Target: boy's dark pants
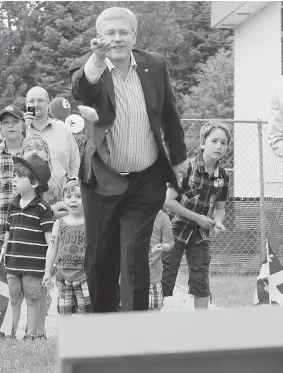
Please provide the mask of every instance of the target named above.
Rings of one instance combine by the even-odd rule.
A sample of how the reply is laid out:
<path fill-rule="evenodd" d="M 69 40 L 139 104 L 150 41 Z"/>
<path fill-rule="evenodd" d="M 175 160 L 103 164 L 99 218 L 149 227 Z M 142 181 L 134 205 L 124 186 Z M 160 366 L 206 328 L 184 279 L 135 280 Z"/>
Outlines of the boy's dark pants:
<path fill-rule="evenodd" d="M 4 258 L 2 258 L 0 265 L 0 281 L 7 283 L 7 277 L 5 268 L 4 263 Z M 0 252 L 1 250 L 3 245 L 3 241 L 1 239 L 0 241 Z"/>
<path fill-rule="evenodd" d="M 95 192 L 92 186 L 81 185 L 81 189 L 85 218 L 87 244 L 85 258 L 85 268 L 90 295 L 93 312 L 115 312 L 117 308 L 117 293 L 120 270 L 121 270 L 121 284 L 120 289 L 121 311 L 142 310 L 148 310 L 149 288 L 149 267 L 148 254 L 153 226 L 156 215 L 164 203 L 166 190 L 166 182 L 162 165 L 159 161 L 144 171 L 128 174 L 129 187 L 123 195 L 113 196 L 102 196 Z"/>
<path fill-rule="evenodd" d="M 193 236 L 187 244 L 176 240 L 173 248 L 162 255 L 163 265 L 163 269 L 162 284 L 164 297 L 168 296 L 172 296 L 182 257 L 185 251 L 189 268 L 189 279 L 188 283 L 189 287 L 189 293 L 197 297 L 206 297 L 210 295 L 209 280 L 209 267 L 211 259 L 209 244 L 204 241 L 196 244 Z"/>

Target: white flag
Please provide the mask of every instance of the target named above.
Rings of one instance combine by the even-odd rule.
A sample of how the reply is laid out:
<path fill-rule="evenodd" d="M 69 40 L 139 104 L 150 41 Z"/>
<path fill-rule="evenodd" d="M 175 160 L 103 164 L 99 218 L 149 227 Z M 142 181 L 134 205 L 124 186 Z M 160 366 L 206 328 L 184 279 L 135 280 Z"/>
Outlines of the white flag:
<path fill-rule="evenodd" d="M 8 285 L 4 282 L 0 281 L 0 332 L 6 334 L 6 335 L 11 334 L 12 326 L 12 313 L 11 304 L 9 298 L 9 294 Z"/>
<path fill-rule="evenodd" d="M 257 282 L 257 286 L 255 291 L 254 300 L 254 305 L 268 305 L 270 296 L 271 304 L 275 304 L 283 306 L 283 267 L 276 256 L 273 251 L 269 247 L 269 252 L 268 263 L 266 260 L 262 265 L 261 270 Z"/>

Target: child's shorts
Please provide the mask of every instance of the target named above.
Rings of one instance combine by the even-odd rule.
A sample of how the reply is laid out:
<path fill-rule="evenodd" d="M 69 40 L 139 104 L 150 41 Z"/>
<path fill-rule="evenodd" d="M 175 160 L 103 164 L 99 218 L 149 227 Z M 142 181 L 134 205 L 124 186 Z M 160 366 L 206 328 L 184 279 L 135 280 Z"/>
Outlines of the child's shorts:
<path fill-rule="evenodd" d="M 14 274 L 7 272 L 7 281 L 9 289 L 10 297 L 14 299 L 22 298 L 20 297 L 24 296 L 26 300 L 27 299 L 34 300 L 44 298 L 46 295 L 46 289 L 42 286 L 42 277 L 36 277 L 31 275 L 19 274 Z"/>
<path fill-rule="evenodd" d="M 208 243 L 204 241 L 196 243 L 189 241 L 186 248 L 186 253 L 187 261 L 189 268 L 189 283 L 188 281 L 190 295 L 191 294 L 197 297 L 206 297 L 210 296 L 209 275 L 209 270 L 211 259 L 210 248 Z"/>
<path fill-rule="evenodd" d="M 161 281 L 156 283 L 151 283 L 149 289 L 149 309 L 161 309 L 163 305 L 163 293 Z"/>
<path fill-rule="evenodd" d="M 92 312 L 89 292 L 86 277 L 73 282 L 69 282 L 61 278 L 57 277 L 56 279 L 56 283 L 58 291 L 58 295 L 57 310 L 60 315 L 68 315 L 76 313 L 83 314 Z"/>

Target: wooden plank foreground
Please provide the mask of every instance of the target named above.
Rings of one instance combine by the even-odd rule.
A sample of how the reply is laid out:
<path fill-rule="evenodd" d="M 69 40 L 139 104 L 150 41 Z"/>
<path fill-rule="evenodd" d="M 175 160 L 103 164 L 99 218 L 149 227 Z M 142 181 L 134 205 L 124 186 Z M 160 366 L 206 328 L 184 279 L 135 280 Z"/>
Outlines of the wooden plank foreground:
<path fill-rule="evenodd" d="M 246 307 L 194 312 L 190 311 L 175 310 L 164 312 L 144 312 L 101 314 L 60 318 L 58 328 L 58 373 L 186 373 L 283 373 L 283 311 L 281 307 Z"/>

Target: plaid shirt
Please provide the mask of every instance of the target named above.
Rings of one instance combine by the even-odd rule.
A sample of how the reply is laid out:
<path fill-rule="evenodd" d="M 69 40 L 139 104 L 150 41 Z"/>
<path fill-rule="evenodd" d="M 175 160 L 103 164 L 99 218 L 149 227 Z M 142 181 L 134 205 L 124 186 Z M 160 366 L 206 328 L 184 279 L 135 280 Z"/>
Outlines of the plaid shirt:
<path fill-rule="evenodd" d="M 4 139 L 0 145 L 0 240 L 3 241 L 6 229 L 6 222 L 8 209 L 9 205 L 12 200 L 14 196 L 13 185 L 13 170 L 14 166 L 12 158 L 13 156 L 7 149 L 5 140 Z M 17 153 L 16 156 L 20 156 L 20 153 Z"/>
<path fill-rule="evenodd" d="M 176 199 L 180 204 L 189 210 L 205 216 L 212 217 L 215 207 L 216 201 L 226 201 L 228 198 L 229 178 L 224 169 L 220 166 L 218 162 L 214 173 L 210 176 L 206 169 L 202 154 L 201 152 L 198 156 L 189 160 L 189 166 L 186 174 L 183 178 L 180 186 L 179 195 Z M 206 230 L 200 227 L 197 223 L 179 215 L 175 215 L 169 212 L 171 216 L 171 222 L 174 238 L 187 244 L 193 232 L 195 231 L 195 235 L 196 243 L 209 240 L 209 230 Z"/>

